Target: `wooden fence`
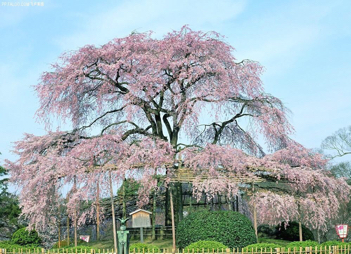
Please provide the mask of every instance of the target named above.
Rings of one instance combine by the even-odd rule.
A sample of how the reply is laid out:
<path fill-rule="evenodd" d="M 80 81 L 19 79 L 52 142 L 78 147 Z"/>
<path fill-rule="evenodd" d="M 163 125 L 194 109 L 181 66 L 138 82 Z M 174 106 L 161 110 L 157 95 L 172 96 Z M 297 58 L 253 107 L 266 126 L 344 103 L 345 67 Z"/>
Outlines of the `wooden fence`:
<path fill-rule="evenodd" d="M 139 251 L 135 250 L 130 251 L 130 254 L 350 254 L 350 245 L 346 245 L 342 246 L 315 247 L 299 248 L 295 248 L 257 249 L 249 249 L 245 248 L 241 249 L 208 249 L 196 250 L 194 249 L 185 251 L 184 249 L 160 249 L 160 251 L 146 250 Z M 118 254 L 117 251 L 113 251 L 113 249 L 106 249 L 90 250 L 78 248 L 78 249 L 73 248 L 65 249 L 56 249 L 46 250 L 42 248 L 41 249 L 32 250 L 18 249 L 12 250 L 0 249 L 0 254 L 77 254 L 81 253 L 88 254 Z"/>

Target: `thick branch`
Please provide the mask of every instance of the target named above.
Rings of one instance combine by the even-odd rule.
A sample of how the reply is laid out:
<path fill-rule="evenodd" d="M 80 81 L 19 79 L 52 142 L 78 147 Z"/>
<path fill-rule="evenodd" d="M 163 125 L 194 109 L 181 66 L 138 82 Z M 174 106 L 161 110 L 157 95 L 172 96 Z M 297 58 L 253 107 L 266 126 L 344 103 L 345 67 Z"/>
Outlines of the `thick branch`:
<path fill-rule="evenodd" d="M 94 124 L 99 120 L 106 116 L 107 115 L 113 113 L 119 112 L 123 110 L 127 105 L 126 105 L 122 107 L 121 108 L 105 112 L 105 113 L 97 118 L 88 125 L 80 127 L 80 130 L 83 130 L 90 127 Z"/>

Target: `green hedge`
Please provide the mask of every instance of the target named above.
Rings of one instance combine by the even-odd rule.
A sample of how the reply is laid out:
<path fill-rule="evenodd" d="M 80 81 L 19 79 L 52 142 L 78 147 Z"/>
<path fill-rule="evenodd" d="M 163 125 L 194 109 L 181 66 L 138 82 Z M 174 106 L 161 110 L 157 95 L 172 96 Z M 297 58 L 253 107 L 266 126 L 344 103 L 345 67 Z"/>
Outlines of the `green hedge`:
<path fill-rule="evenodd" d="M 3 241 L 1 242 L 0 243 L 0 249 L 6 249 L 7 251 L 18 250 L 28 251 L 31 250 L 31 251 L 39 249 L 40 251 L 41 249 L 41 247 L 39 247 L 36 245 L 31 245 L 33 244 L 28 245 L 24 245 L 24 246 L 16 244 L 14 244 L 10 241 Z"/>
<path fill-rule="evenodd" d="M 260 225 L 259 225 L 257 229 L 258 233 L 258 237 L 261 238 L 270 238 L 275 237 L 276 230 L 272 227 L 266 224 L 262 224 Z"/>
<path fill-rule="evenodd" d="M 322 247 L 327 246 L 327 247 L 332 246 L 346 246 L 351 244 L 351 243 L 344 242 L 344 243 L 340 241 L 328 241 L 321 244 Z"/>
<path fill-rule="evenodd" d="M 319 243 L 315 241 L 308 240 L 306 241 L 301 241 L 303 242 L 298 241 L 292 242 L 287 245 L 286 248 L 295 249 L 293 248 L 298 249 L 301 247 L 303 248 L 310 247 L 318 247 L 320 246 Z"/>
<path fill-rule="evenodd" d="M 222 242 L 212 241 L 198 241 L 187 246 L 184 250 L 186 252 L 192 252 L 194 249 L 194 252 L 202 252 L 203 249 L 206 252 L 212 253 L 213 251 L 217 253 L 217 249 L 221 253 L 223 249 L 225 251 L 228 247 L 221 243 Z"/>
<path fill-rule="evenodd" d="M 135 243 L 130 245 L 129 250 L 130 252 L 134 252 L 135 249 L 135 252 L 144 252 L 142 251 L 149 252 L 160 252 L 160 248 L 154 245 L 142 243 Z"/>
<path fill-rule="evenodd" d="M 255 243 L 257 244 L 252 244 L 247 246 L 244 248 L 242 249 L 245 251 L 255 251 L 256 249 L 260 251 L 262 248 L 262 250 L 266 249 L 268 251 L 272 249 L 274 252 L 275 248 L 281 248 L 283 247 L 279 245 L 274 243 Z"/>
<path fill-rule="evenodd" d="M 59 253 L 63 253 L 67 251 L 67 250 L 71 251 L 72 249 L 72 253 L 75 253 L 77 249 L 77 253 L 85 253 L 85 251 L 90 254 L 91 250 L 95 250 L 96 251 L 97 249 L 93 247 L 84 245 L 77 245 L 76 247 L 71 245 L 69 246 L 67 246 L 59 248 L 52 248 L 51 250 L 54 252 Z M 62 251 L 63 250 L 65 251 Z"/>
<path fill-rule="evenodd" d="M 216 241 L 222 243 L 230 248 L 242 248 L 250 244 L 256 243 L 256 239 L 255 232 L 249 219 L 240 213 L 231 211 L 206 211 L 202 210 L 191 213 L 180 222 L 177 227 L 177 246 L 180 248 L 184 248 L 192 243 L 202 240 L 209 241 Z"/>

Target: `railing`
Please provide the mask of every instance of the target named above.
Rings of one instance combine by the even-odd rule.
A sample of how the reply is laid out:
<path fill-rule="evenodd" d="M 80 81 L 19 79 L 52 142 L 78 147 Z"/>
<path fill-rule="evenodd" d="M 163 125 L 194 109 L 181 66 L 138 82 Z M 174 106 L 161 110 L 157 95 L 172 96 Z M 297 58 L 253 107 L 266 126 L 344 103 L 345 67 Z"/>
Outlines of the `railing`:
<path fill-rule="evenodd" d="M 254 248 L 249 249 L 245 248 L 239 249 L 240 248 L 228 249 L 194 249 L 190 250 L 178 249 L 161 249 L 156 251 L 154 250 L 134 250 L 130 251 L 130 254 L 350 254 L 350 245 L 346 245 L 342 246 L 335 246 L 295 248 L 277 248 L 273 249 L 269 248 L 260 249 Z M 76 254 L 80 253 L 89 254 L 119 254 L 112 249 L 99 249 L 95 250 L 93 249 L 89 250 L 81 248 L 57 249 L 46 250 L 42 248 L 32 250 L 20 249 L 8 250 L 4 249 L 0 249 L 0 254 Z"/>

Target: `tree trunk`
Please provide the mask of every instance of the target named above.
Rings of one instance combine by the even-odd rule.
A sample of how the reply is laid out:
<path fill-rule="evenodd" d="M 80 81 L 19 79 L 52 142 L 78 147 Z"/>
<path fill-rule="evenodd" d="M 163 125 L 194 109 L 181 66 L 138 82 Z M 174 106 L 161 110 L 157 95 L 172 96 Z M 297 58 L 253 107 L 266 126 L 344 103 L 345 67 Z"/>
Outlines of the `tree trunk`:
<path fill-rule="evenodd" d="M 113 225 L 113 231 L 114 249 L 115 253 L 117 250 L 117 244 L 116 227 L 115 215 L 114 202 L 113 188 L 112 183 L 112 174 L 110 170 L 109 173 L 110 188 L 111 202 L 112 215 Z"/>
<path fill-rule="evenodd" d="M 100 194 L 99 185 L 99 181 L 97 184 L 97 192 L 96 196 L 97 194 L 96 201 L 96 240 L 100 240 L 100 203 L 99 198 Z"/>

